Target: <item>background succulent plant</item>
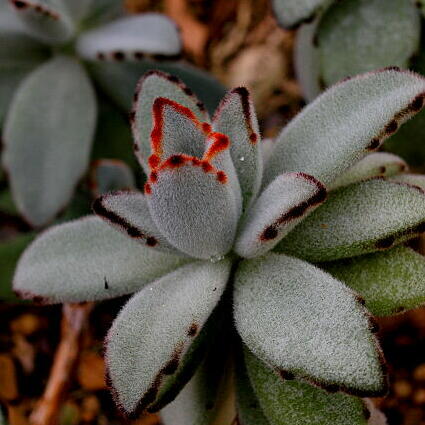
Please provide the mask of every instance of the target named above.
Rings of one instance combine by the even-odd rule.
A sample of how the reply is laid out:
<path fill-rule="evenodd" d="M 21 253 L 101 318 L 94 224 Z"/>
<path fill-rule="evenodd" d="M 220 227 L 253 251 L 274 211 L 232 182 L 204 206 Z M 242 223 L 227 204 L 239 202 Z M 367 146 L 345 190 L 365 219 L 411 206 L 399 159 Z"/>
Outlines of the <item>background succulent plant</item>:
<path fill-rule="evenodd" d="M 51 222 L 70 200 L 78 181 L 87 169 L 96 128 L 100 138 L 110 130 L 101 128 L 109 125 L 101 122 L 112 119 L 116 140 L 125 139 L 127 130 L 117 109 L 107 104 L 104 94 L 97 98 L 90 76 L 99 88 L 107 75 L 109 79 L 104 91 L 124 110 L 128 111 L 132 96 L 126 88 L 129 83 L 133 88 L 139 75 L 156 63 L 155 68 L 161 67 L 158 61 L 178 60 L 182 51 L 177 26 L 165 16 L 153 13 L 142 15 L 125 16 L 120 1 L 102 0 L 35 0 L 0 0 L 0 32 L 2 40 L 0 51 L 0 126 L 3 122 L 3 146 L 2 163 L 7 172 L 16 207 L 32 226 L 39 227 Z M 222 97 L 222 88 L 213 78 L 187 64 L 178 62 L 163 63 L 183 78 L 193 82 L 195 90 L 207 88 L 209 105 Z M 110 145 L 103 139 L 97 148 L 97 156 L 110 154 Z M 123 149 L 115 140 L 115 151 Z M 100 123 L 96 126 L 98 114 Z"/>
<path fill-rule="evenodd" d="M 407 0 L 346 0 L 340 1 L 324 0 L 303 2 L 288 0 L 274 0 L 274 9 L 279 22 L 285 27 L 293 27 L 303 23 L 298 32 L 295 53 L 295 62 L 298 76 L 305 98 L 310 102 L 325 88 L 344 78 L 383 67 L 394 66 L 411 69 L 424 74 L 424 48 L 421 36 L 424 10 L 424 3 Z M 406 125 L 385 144 L 384 148 L 403 157 L 412 165 L 425 167 L 425 145 L 423 136 L 425 128 L 425 114 L 421 113 Z"/>
<path fill-rule="evenodd" d="M 393 155 L 373 152 L 402 122 L 420 111 L 425 100 L 425 80 L 417 74 L 389 69 L 365 74 L 335 85 L 306 107 L 279 135 L 265 163 L 254 109 L 247 89 L 237 88 L 226 94 L 211 121 L 203 105 L 178 78 L 159 72 L 149 72 L 139 81 L 131 114 L 136 156 L 149 177 L 142 192 L 124 191 L 101 195 L 92 206 L 98 217 L 92 216 L 53 227 L 36 239 L 21 257 L 14 279 L 14 288 L 23 297 L 47 303 L 93 301 L 134 293 L 114 322 L 106 341 L 108 379 L 119 408 L 127 415 L 137 415 L 141 410 L 160 411 L 165 425 L 211 424 L 225 401 L 235 365 L 238 417 L 242 424 L 366 424 L 371 413 L 374 423 L 381 417 L 361 397 L 385 394 L 387 383 L 383 357 L 370 315 L 390 315 L 422 304 L 425 299 L 425 259 L 401 243 L 425 231 L 425 177 L 405 174 L 407 163 Z"/>

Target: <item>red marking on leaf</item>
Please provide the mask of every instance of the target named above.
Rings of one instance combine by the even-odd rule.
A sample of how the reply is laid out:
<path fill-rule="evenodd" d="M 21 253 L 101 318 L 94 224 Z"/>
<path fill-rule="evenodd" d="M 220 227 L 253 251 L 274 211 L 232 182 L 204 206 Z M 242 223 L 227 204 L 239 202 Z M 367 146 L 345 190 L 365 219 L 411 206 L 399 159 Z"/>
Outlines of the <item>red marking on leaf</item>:
<path fill-rule="evenodd" d="M 12 1 L 13 5 L 17 8 L 20 9 L 24 9 L 28 7 L 29 6 L 26 2 L 17 0 L 13 0 L 15 1 Z"/>
<path fill-rule="evenodd" d="M 201 164 L 201 160 L 198 160 L 200 159 L 194 157 L 193 159 L 192 157 L 192 161 L 191 159 L 193 165 L 198 166 L 202 165 Z"/>
<path fill-rule="evenodd" d="M 145 183 L 144 187 L 144 191 L 145 195 L 150 195 L 152 192 L 151 185 L 149 183 Z"/>
<path fill-rule="evenodd" d="M 176 168 L 180 167 L 185 164 L 186 160 L 187 162 L 187 157 L 181 154 L 171 155 L 161 166 L 161 169 L 168 168 Z"/>
<path fill-rule="evenodd" d="M 158 174 L 154 171 L 150 173 L 149 181 L 152 183 L 153 183 L 157 182 L 158 178 Z"/>
<path fill-rule="evenodd" d="M 221 133 L 212 133 L 209 138 L 212 141 L 208 149 L 205 153 L 203 159 L 209 161 L 214 158 L 217 154 L 229 148 L 230 144 L 230 142 L 229 138 L 225 135 Z"/>
<path fill-rule="evenodd" d="M 220 183 L 224 184 L 227 183 L 227 177 L 226 173 L 225 173 L 222 171 L 218 171 L 217 174 L 217 179 Z"/>
<path fill-rule="evenodd" d="M 250 134 L 249 139 L 252 144 L 256 144 L 258 140 L 258 135 L 255 133 L 251 133 L 251 136 Z"/>
<path fill-rule="evenodd" d="M 203 123 L 202 125 L 193 112 L 188 108 L 176 102 L 166 98 L 160 97 L 154 101 L 153 108 L 153 120 L 154 124 L 153 129 L 151 133 L 151 144 L 152 152 L 160 157 L 162 156 L 163 152 L 162 144 L 164 123 L 164 112 L 166 106 L 172 108 L 179 113 L 185 116 L 190 120 L 200 129 L 204 132 Z"/>
<path fill-rule="evenodd" d="M 152 154 L 148 159 L 148 163 L 150 168 L 152 169 L 156 169 L 159 166 L 160 162 L 160 158 L 158 155 Z"/>
<path fill-rule="evenodd" d="M 207 173 L 212 171 L 214 168 L 210 163 L 204 160 L 202 161 L 201 162 L 201 166 L 204 171 L 205 172 Z"/>
<path fill-rule="evenodd" d="M 203 124 L 202 122 L 202 128 L 203 132 L 207 135 L 211 133 L 212 129 L 211 125 L 208 123 L 204 122 Z"/>

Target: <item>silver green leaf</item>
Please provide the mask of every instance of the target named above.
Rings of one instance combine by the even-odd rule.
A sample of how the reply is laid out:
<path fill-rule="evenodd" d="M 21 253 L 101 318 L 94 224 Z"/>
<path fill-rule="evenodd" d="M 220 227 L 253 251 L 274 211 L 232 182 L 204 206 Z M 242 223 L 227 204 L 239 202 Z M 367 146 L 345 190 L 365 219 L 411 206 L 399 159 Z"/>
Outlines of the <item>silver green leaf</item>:
<path fill-rule="evenodd" d="M 82 58 L 90 60 L 94 59 L 123 61 L 124 60 L 140 60 L 145 54 L 150 55 L 176 56 L 181 52 L 181 43 L 178 30 L 174 22 L 164 15 L 153 13 L 148 13 L 132 16 L 128 16 L 117 19 L 100 27 L 84 32 L 79 36 L 76 42 L 76 49 L 78 53 Z"/>
<path fill-rule="evenodd" d="M 149 407 L 155 400 L 162 387 L 169 377 L 173 376 L 190 348 L 197 333 L 201 330 L 220 299 L 225 288 L 230 270 L 230 262 L 226 260 L 217 263 L 199 262 L 184 266 L 143 289 L 130 300 L 119 314 L 108 334 L 106 355 L 109 378 L 118 404 L 125 413 L 130 415 Z"/>
<path fill-rule="evenodd" d="M 122 2 L 115 0 L 64 0 L 67 8 L 74 21 L 82 28 L 86 29 L 106 22 L 118 17 L 124 13 L 124 8 Z"/>
<path fill-rule="evenodd" d="M 345 77 L 389 66 L 407 67 L 411 58 L 419 48 L 421 22 L 419 13 L 413 1 L 399 0 L 347 0 L 342 2 L 337 2 L 329 8 L 321 19 L 316 36 L 320 53 L 320 61 L 321 75 L 326 85 L 330 85 Z"/>
<path fill-rule="evenodd" d="M 133 173 L 130 167 L 123 161 L 115 159 L 102 159 L 94 162 L 91 167 L 90 174 L 90 182 L 89 182 L 91 191 L 94 196 L 99 196 L 108 192 L 120 190 L 129 190 L 135 188 L 135 181 Z"/>
<path fill-rule="evenodd" d="M 294 65 L 298 83 L 299 82 L 303 97 L 309 102 L 316 98 L 321 93 L 320 74 L 319 51 L 314 42 L 317 28 L 321 18 L 317 18 L 314 22 L 303 25 L 297 32 L 294 49 Z"/>
<path fill-rule="evenodd" d="M 396 182 L 387 181 L 378 178 L 344 187 L 330 193 L 328 200 L 301 223 L 277 245 L 276 250 L 315 262 L 320 261 L 328 261 L 360 255 L 390 248 L 425 231 L 425 193 L 420 188 Z"/>
<path fill-rule="evenodd" d="M 141 193 L 133 191 L 123 191 L 103 195 L 95 200 L 93 204 L 93 209 L 96 214 L 105 221 L 136 241 L 148 247 L 178 255 L 184 255 L 171 245 L 160 232 L 152 219 L 145 196 Z"/>
<path fill-rule="evenodd" d="M 425 175 L 419 174 L 412 174 L 406 173 L 408 174 L 402 174 L 391 177 L 390 180 L 391 181 L 402 183 L 418 187 L 425 191 Z"/>
<path fill-rule="evenodd" d="M 222 180 L 223 174 L 215 169 L 204 168 L 202 162 L 191 157 L 175 156 L 166 161 L 167 167 L 161 169 L 157 172 L 156 181 L 149 184 L 145 191 L 152 217 L 160 231 L 172 245 L 181 251 L 196 258 L 207 259 L 214 259 L 223 256 L 231 249 L 235 235 L 238 218 L 238 213 L 232 186 L 226 180 Z M 174 158 L 179 159 L 175 165 Z"/>
<path fill-rule="evenodd" d="M 246 214 L 243 220 L 243 224 L 235 244 L 235 252 L 242 257 L 251 258 L 263 254 L 271 249 L 301 221 L 316 208 L 325 201 L 327 196 L 325 187 L 316 179 L 303 173 L 287 173 L 279 176 L 267 187 Z"/>
<path fill-rule="evenodd" d="M 84 70 L 78 62 L 65 56 L 59 56 L 39 67 L 28 76 L 20 85 L 14 97 L 7 116 L 3 132 L 4 143 L 3 164 L 9 173 L 11 186 L 15 201 L 20 212 L 33 226 L 40 226 L 49 222 L 66 204 L 72 195 L 75 186 L 88 166 L 89 156 L 95 127 L 97 108 L 94 90 Z"/>
<path fill-rule="evenodd" d="M 382 152 L 375 152 L 366 156 L 347 170 L 330 185 L 329 189 L 335 189 L 339 187 L 344 186 L 361 181 L 380 176 L 384 177 L 389 177 L 404 172 L 408 169 L 407 163 L 401 158 L 393 154 Z"/>
<path fill-rule="evenodd" d="M 19 261 L 14 278 L 14 290 L 24 298 L 40 300 L 47 303 L 80 302 L 105 299 L 135 292 L 150 282 L 173 270 L 188 261 L 178 257 L 158 252 L 140 245 L 112 228 L 97 217 L 88 217 L 50 228 L 39 236 L 26 250 Z"/>
<path fill-rule="evenodd" d="M 374 316 L 388 316 L 421 306 L 425 303 L 425 257 L 407 247 L 399 246 L 385 252 L 376 253 L 329 263 L 325 263 L 321 266 L 335 277 L 345 283 L 364 298 L 366 307 Z"/>
<path fill-rule="evenodd" d="M 377 149 L 386 138 L 395 132 L 404 121 L 421 110 L 424 104 L 425 90 L 425 79 L 417 74 L 390 69 L 368 73 L 337 84 L 318 97 L 285 127 L 279 136 L 271 156 L 265 168 L 264 186 L 283 172 L 302 172 L 312 175 L 327 185 L 331 183 L 347 169 L 353 165 L 369 152 Z"/>
<path fill-rule="evenodd" d="M 324 390 L 296 380 L 284 380 L 246 349 L 245 355 L 249 377 L 264 413 L 269 421 L 270 425 L 367 425 L 368 409 L 360 398 L 341 393 L 329 393 Z"/>
<path fill-rule="evenodd" d="M 277 19 L 284 28 L 292 28 L 304 22 L 310 21 L 319 11 L 327 6 L 333 0 L 272 0 L 273 8 Z"/>
<path fill-rule="evenodd" d="M 14 7 L 17 15 L 28 30 L 34 37 L 44 42 L 51 44 L 59 44 L 68 40 L 73 36 L 75 29 L 72 19 L 63 0 L 8 0 Z"/>
<path fill-rule="evenodd" d="M 358 395 L 381 394 L 385 392 L 386 384 L 382 368 L 382 356 L 375 337 L 371 332 L 367 312 L 357 300 L 356 295 L 342 283 L 323 271 L 308 263 L 298 259 L 276 254 L 268 254 L 267 256 L 242 262 L 236 274 L 234 294 L 234 314 L 236 327 L 243 341 L 255 355 L 282 374 L 289 373 L 314 384 L 333 390 L 341 390 Z M 267 417 L 267 408 L 263 409 Z"/>
<path fill-rule="evenodd" d="M 225 96 L 218 107 L 213 119 L 213 127 L 215 131 L 225 134 L 231 140 L 230 151 L 231 157 L 237 173 L 242 193 L 244 210 L 250 205 L 257 195 L 261 186 L 263 167 L 261 144 L 261 139 L 256 115 L 253 103 L 250 95 L 247 89 L 243 87 L 239 87 L 232 90 Z"/>
<path fill-rule="evenodd" d="M 181 81 L 177 78 L 165 73 L 158 71 L 150 71 L 144 75 L 138 84 L 133 107 L 133 117 L 132 126 L 134 138 L 137 148 L 137 155 L 144 169 L 149 173 L 149 168 L 147 164 L 147 160 L 151 153 L 151 132 L 153 128 L 153 107 L 154 103 L 157 98 L 166 98 L 190 110 L 196 119 L 200 122 L 208 121 L 208 116 L 202 104 L 198 100 L 191 90 Z M 178 126 L 173 126 L 174 130 L 179 130 Z M 171 126 L 170 121 L 165 125 Z M 177 133 L 183 137 L 184 133 Z M 172 112 L 171 108 L 168 108 Z M 204 149 L 201 152 L 202 155 Z"/>

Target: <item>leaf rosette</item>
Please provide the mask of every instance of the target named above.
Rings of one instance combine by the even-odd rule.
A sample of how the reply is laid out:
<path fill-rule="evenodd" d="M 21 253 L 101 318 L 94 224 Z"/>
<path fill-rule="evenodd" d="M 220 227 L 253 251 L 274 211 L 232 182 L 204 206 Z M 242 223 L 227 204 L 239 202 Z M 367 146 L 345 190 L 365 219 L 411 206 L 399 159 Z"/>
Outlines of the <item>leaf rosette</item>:
<path fill-rule="evenodd" d="M 230 379 L 236 378 L 236 412 L 242 424 L 367 424 L 370 410 L 363 397 L 384 395 L 388 386 L 384 360 L 371 316 L 392 314 L 422 305 L 425 298 L 425 259 L 402 244 L 425 231 L 425 197 L 423 176 L 404 174 L 408 166 L 397 156 L 373 151 L 407 119 L 420 111 L 424 104 L 425 80 L 414 73 L 385 69 L 343 81 L 322 94 L 283 129 L 266 158 L 253 105 L 246 88 L 232 89 L 223 99 L 212 119 L 190 89 L 176 77 L 155 70 L 144 75 L 138 85 L 131 114 L 135 154 L 148 177 L 143 193 L 133 190 L 102 194 L 92 205 L 96 215 L 53 227 L 36 239 L 21 257 L 14 279 L 14 288 L 21 296 L 49 303 L 97 300 L 134 293 L 114 322 L 106 340 L 107 378 L 119 408 L 130 417 L 142 411 L 161 411 L 164 424 L 208 424 L 221 417 Z"/>

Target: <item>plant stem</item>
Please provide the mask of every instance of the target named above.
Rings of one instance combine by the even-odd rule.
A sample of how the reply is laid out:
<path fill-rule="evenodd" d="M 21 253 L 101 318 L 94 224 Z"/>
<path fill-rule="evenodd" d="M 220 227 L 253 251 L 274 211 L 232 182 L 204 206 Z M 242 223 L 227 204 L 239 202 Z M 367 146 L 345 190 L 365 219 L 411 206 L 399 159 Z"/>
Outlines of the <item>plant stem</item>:
<path fill-rule="evenodd" d="M 55 354 L 51 371 L 44 393 L 31 415 L 30 420 L 30 425 L 54 425 L 58 422 L 62 398 L 69 382 L 71 374 L 78 358 L 81 335 L 87 321 L 88 316 L 93 308 L 93 303 L 85 303 L 83 304 L 64 304 L 62 310 L 61 339 Z"/>

